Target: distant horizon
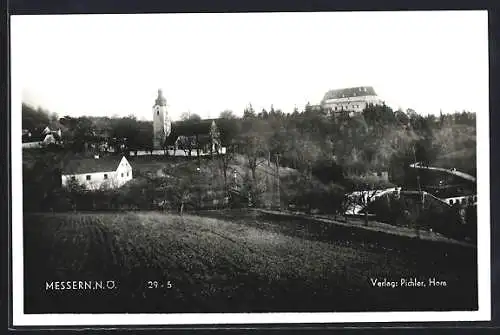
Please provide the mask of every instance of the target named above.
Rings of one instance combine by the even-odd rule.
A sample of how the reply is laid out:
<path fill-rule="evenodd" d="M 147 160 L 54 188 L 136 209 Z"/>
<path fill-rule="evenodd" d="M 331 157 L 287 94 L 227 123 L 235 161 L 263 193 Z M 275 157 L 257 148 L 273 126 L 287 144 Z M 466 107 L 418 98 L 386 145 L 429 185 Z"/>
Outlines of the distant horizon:
<path fill-rule="evenodd" d="M 164 92 L 172 119 L 179 119 L 183 113 L 191 112 L 205 119 L 217 117 L 226 109 L 240 117 L 250 102 L 256 112 L 273 107 L 290 114 L 296 106 L 301 111 L 306 104 L 317 105 L 328 90 L 370 85 L 392 110 L 413 108 L 420 115 L 447 113 L 465 110 L 476 113 L 488 113 L 489 96 L 488 67 L 488 11 L 412 11 L 406 12 L 357 12 L 185 14 L 80 15 L 12 16 L 11 27 L 12 76 L 16 77 L 22 88 L 21 100 L 35 107 L 40 107 L 58 115 L 83 116 L 135 115 L 137 119 L 152 120 L 152 109 L 158 88 Z"/>
<path fill-rule="evenodd" d="M 69 115 L 59 114 L 47 109 L 43 107 L 45 106 L 34 105 L 23 100 L 22 104 L 25 104 L 36 110 L 40 108 L 42 110 L 49 113 L 49 115 L 54 113 L 60 118 L 67 116 L 78 118 L 79 117 L 102 118 L 124 118 L 132 116 L 137 117 L 135 118 L 140 121 L 144 121 L 153 122 L 152 118 L 149 119 L 144 117 L 138 118 L 135 114 L 125 115 L 89 115 L 85 114 L 81 115 Z M 205 119 L 209 119 L 220 118 L 220 114 L 226 111 L 231 111 L 236 117 L 240 118 L 243 116 L 243 112 L 239 114 L 231 110 L 227 109 L 214 116 L 204 118 L 200 115 L 196 113 L 191 113 L 200 116 L 202 120 Z M 476 114 L 476 112 L 467 110 L 458 110 L 454 111 L 442 112 L 443 115 L 454 115 L 452 114 L 467 112 L 472 114 Z M 274 108 L 275 111 L 279 110 L 285 114 L 292 114 L 294 111 L 284 111 L 278 108 Z M 439 114 L 430 113 L 426 114 L 416 113 L 425 117 L 429 115 L 433 115 L 438 116 Z M 182 114 L 176 119 L 172 119 L 173 122 L 182 121 Z M 395 112 L 399 109 L 392 106 L 387 105 Z M 262 109 L 258 111 L 254 109 L 256 114 L 262 113 Z M 406 113 L 408 109 L 413 110 L 412 108 L 408 108 L 401 111 Z M 265 108 L 266 111 L 269 112 L 271 108 Z M 298 110 L 299 112 L 303 112 L 304 108 Z M 318 104 L 312 104 L 311 102 L 311 106 L 320 105 Z"/>

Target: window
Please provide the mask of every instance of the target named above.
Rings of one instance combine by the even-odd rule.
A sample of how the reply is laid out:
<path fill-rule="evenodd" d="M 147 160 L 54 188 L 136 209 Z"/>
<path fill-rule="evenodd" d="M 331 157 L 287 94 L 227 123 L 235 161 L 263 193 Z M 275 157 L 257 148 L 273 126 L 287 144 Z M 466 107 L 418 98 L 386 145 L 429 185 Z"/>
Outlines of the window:
<path fill-rule="evenodd" d="M 87 181 L 91 180 L 91 175 L 86 175 L 86 179 Z"/>
<path fill-rule="evenodd" d="M 75 176 L 71 176 L 71 180 L 74 181 L 76 180 L 76 177 Z"/>
<path fill-rule="evenodd" d="M 126 176 L 127 174 L 127 178 L 129 176 L 129 172 L 127 172 Z"/>
<path fill-rule="evenodd" d="M 121 177 L 123 178 L 124 177 L 124 173 L 121 173 Z"/>
<path fill-rule="evenodd" d="M 159 111 L 157 109 L 157 115 L 159 115 Z"/>
<path fill-rule="evenodd" d="M 108 174 L 104 174 L 104 179 L 108 179 Z"/>
<path fill-rule="evenodd" d="M 452 205 L 453 204 L 453 200 L 451 200 L 448 202 Z"/>

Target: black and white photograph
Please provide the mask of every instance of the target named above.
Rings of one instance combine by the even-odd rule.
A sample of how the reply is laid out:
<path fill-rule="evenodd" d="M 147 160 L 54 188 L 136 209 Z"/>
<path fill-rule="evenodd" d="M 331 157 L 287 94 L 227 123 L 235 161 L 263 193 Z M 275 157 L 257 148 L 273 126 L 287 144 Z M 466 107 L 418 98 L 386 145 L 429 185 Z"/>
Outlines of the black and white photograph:
<path fill-rule="evenodd" d="M 19 326 L 304 323 L 443 321 L 490 321 L 489 83 L 487 11 L 389 11 L 385 12 L 355 12 L 32 15 L 11 16 L 11 128 L 13 321 Z"/>

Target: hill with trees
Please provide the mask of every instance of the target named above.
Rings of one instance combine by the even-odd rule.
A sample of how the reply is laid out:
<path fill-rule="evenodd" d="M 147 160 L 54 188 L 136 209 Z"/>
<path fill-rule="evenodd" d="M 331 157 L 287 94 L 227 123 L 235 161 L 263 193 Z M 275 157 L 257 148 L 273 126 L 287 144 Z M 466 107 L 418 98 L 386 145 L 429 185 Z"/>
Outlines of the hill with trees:
<path fill-rule="evenodd" d="M 210 160 L 213 174 L 217 169 L 221 198 L 227 197 L 230 191 L 234 171 L 238 172 L 243 194 L 251 198 L 254 206 L 267 206 L 279 200 L 281 207 L 296 206 L 310 210 L 339 211 L 345 194 L 352 191 L 380 188 L 396 185 L 414 187 L 414 172 L 408 165 L 416 161 L 435 166 L 452 167 L 471 174 L 475 174 L 476 140 L 476 115 L 468 112 L 423 116 L 414 112 L 393 111 L 389 106 L 370 106 L 361 113 L 353 116 L 343 113 L 334 113 L 324 110 L 307 108 L 303 111 L 294 110 L 291 114 L 272 108 L 256 112 L 250 104 L 245 110 L 242 117 L 236 117 L 232 111 L 223 111 L 217 121 L 221 133 L 222 145 L 227 147 L 228 155 L 218 155 Z M 62 165 L 62 156 L 70 154 L 93 154 L 95 150 L 104 150 L 102 144 L 106 143 L 115 153 L 127 155 L 133 150 L 150 150 L 152 143 L 152 122 L 140 120 L 133 116 L 123 117 L 58 117 L 40 108 L 35 109 L 23 104 L 23 128 L 36 129 L 47 126 L 62 129 L 64 146 L 59 153 L 54 153 L 54 160 L 60 163 L 39 162 L 36 168 L 25 166 L 25 181 L 39 179 L 40 164 L 48 168 Z M 289 169 L 295 173 L 282 175 L 276 180 L 276 169 Z M 186 114 L 185 119 L 195 123 L 199 116 Z M 185 179 L 189 173 L 180 173 L 176 178 Z M 178 188 L 195 184 L 179 182 Z M 193 161 L 188 171 L 192 171 L 198 162 Z M 40 191 L 43 199 L 50 191 Z M 382 177 L 386 171 L 389 176 L 388 180 Z"/>

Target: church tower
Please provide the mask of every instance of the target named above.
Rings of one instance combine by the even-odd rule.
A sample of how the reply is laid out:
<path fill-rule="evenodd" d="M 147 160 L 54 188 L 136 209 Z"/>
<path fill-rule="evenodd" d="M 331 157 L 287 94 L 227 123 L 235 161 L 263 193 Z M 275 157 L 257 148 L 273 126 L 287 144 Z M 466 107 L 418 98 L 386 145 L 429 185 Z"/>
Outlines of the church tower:
<path fill-rule="evenodd" d="M 171 129 L 171 123 L 167 111 L 167 105 L 165 97 L 164 97 L 161 89 L 158 89 L 158 96 L 153 107 L 153 148 L 156 150 L 164 148 L 166 138 L 170 135 Z"/>

